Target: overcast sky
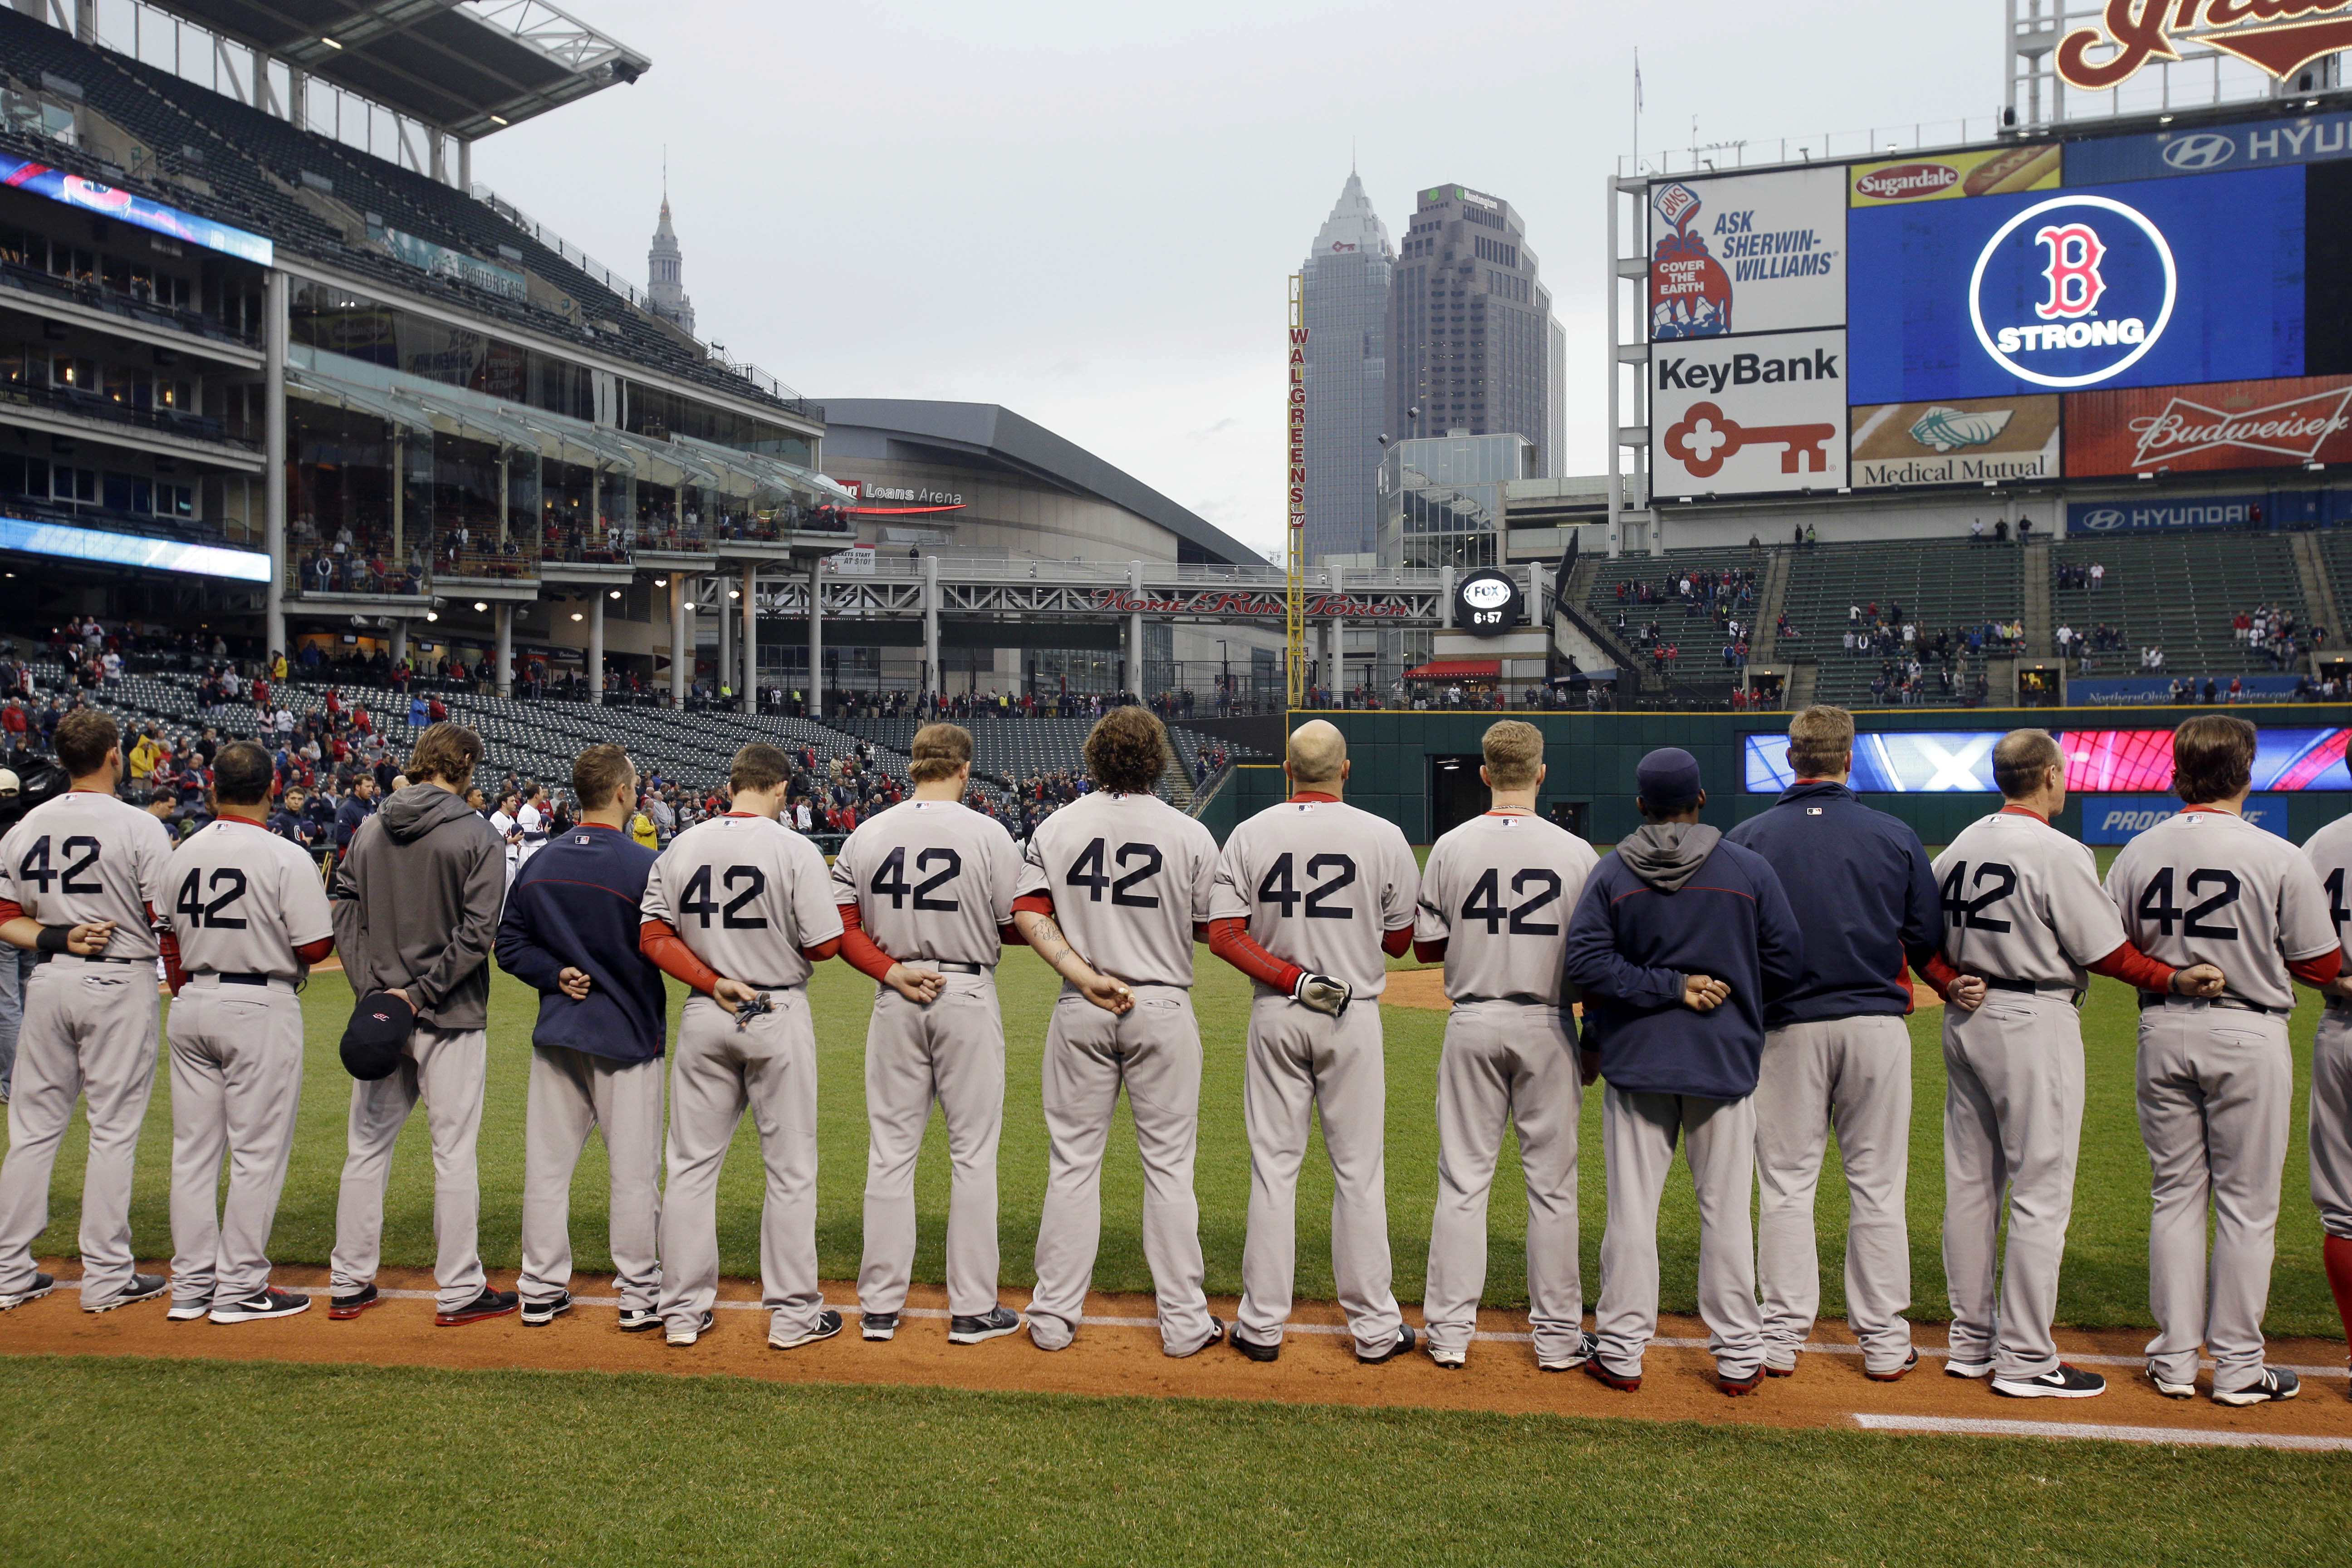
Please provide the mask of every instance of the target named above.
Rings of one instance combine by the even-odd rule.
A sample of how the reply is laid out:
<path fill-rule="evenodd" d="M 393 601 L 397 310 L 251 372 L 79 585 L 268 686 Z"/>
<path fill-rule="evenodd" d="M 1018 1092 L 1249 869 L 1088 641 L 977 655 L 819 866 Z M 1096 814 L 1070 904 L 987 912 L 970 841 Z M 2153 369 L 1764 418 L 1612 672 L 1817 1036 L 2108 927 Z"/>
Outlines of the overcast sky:
<path fill-rule="evenodd" d="M 1262 550 L 1281 542 L 1284 290 L 1346 180 L 1351 152 L 1391 236 L 1405 225 L 1416 189 L 1454 181 L 1505 196 L 1521 212 L 1568 337 L 1568 454 L 1572 472 L 1600 472 L 1603 456 L 1604 179 L 1633 142 L 1633 50 L 1642 49 L 1644 149 L 1719 141 L 1793 138 L 1995 113 L 2000 100 L 2000 0 L 1937 6 L 1882 0 L 1726 0 L 1479 7 L 1321 0 L 1195 0 L 1180 7 L 1050 3 L 779 5 L 771 0 L 562 0 L 568 9 L 652 57 L 646 76 L 479 143 L 474 175 L 632 280 L 643 281 L 667 142 L 671 200 L 699 331 L 813 396 L 898 396 L 997 402 L 1059 432 Z"/>

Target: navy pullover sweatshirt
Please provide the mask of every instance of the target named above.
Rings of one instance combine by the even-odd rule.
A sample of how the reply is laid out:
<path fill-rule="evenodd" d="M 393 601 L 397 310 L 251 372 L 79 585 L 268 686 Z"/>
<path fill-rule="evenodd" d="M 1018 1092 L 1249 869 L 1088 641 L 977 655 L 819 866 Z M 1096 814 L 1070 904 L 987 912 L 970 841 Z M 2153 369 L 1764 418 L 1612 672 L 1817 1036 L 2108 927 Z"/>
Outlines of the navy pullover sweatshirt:
<path fill-rule="evenodd" d="M 1781 884 L 1766 860 L 1702 825 L 1646 826 L 1601 861 L 1588 880 L 1570 923 L 1566 943 L 1565 975 L 1583 996 L 1587 1045 L 1599 1050 L 1601 1075 L 1619 1090 L 1736 1100 L 1751 1093 L 1758 1080 L 1765 1006 L 1803 974 L 1803 942 Z M 1681 1003 L 1685 975 L 1702 973 L 1728 984 L 1729 997 L 1710 1014 L 1693 1012 Z"/>
<path fill-rule="evenodd" d="M 1913 1002 L 1905 965 L 1914 956 L 1924 962 L 1942 938 L 1941 908 L 1930 863 L 1914 829 L 1898 819 L 1864 805 L 1845 784 L 1809 780 L 1786 789 L 1774 807 L 1731 828 L 1725 839 L 1761 855 L 1773 867 L 1792 906 L 1805 907 L 1804 973 L 1796 985 L 1767 1005 L 1766 1027 L 1862 1016 L 1906 1016 Z"/>
<path fill-rule="evenodd" d="M 667 997 L 660 970 L 639 951 L 640 905 L 656 854 L 614 828 L 584 823 L 551 838 L 520 869 L 509 891 L 494 949 L 500 967 L 542 994 L 532 1042 L 631 1063 L 659 1058 L 666 1048 Z M 576 1002 L 562 994 L 558 978 L 566 966 L 588 973 L 593 983 L 587 998 Z"/>

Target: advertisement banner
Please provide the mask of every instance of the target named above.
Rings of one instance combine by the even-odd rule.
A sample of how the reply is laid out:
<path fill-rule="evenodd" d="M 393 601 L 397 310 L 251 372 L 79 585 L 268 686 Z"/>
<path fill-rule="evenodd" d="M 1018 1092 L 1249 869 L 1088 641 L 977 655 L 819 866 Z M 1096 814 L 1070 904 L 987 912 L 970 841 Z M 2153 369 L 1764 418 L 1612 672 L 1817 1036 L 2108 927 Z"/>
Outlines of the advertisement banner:
<path fill-rule="evenodd" d="M 2305 370 L 2305 205 L 2304 171 L 2288 168 L 2084 189 L 1854 210 L 1849 216 L 1853 402 L 1875 404 L 2302 376 Z"/>
<path fill-rule="evenodd" d="M 2177 815 L 2183 808 L 2175 797 L 2164 795 L 2086 795 L 2082 802 L 2082 841 L 2091 845 L 2121 845 Z M 2248 822 L 2283 837 L 2287 835 L 2287 802 L 2277 796 L 2256 795 L 2247 799 L 2242 815 Z"/>
<path fill-rule="evenodd" d="M 394 258 L 425 272 L 466 284 L 496 296 L 520 302 L 528 299 L 527 279 L 522 272 L 457 251 L 398 229 L 386 227 L 372 230 L 372 237 L 383 243 Z"/>
<path fill-rule="evenodd" d="M 2060 470 L 2060 397 L 2047 395 L 1862 406 L 1851 409 L 1851 483 L 1855 489 L 1968 483 L 2058 477 Z"/>
<path fill-rule="evenodd" d="M 1853 165 L 1851 169 L 1851 205 L 1871 207 L 1937 200 L 1949 200 L 2055 188 L 2062 184 L 2066 155 L 2060 144 L 2049 143 L 2028 146 L 1996 148 Z"/>
<path fill-rule="evenodd" d="M 2065 174 L 2076 184 L 2101 184 L 2184 176 L 2248 168 L 2330 161 L 2352 156 L 2352 114 L 2334 113 L 2284 121 L 2271 117 L 2249 125 L 2204 127 L 2148 134 L 2095 138 L 2069 144 Z"/>
<path fill-rule="evenodd" d="M 1652 351 L 1652 452 L 1654 491 L 1660 497 L 1692 498 L 1708 494 L 1833 490 L 1846 484 L 1845 332 L 1818 331 L 1659 345 Z"/>
<path fill-rule="evenodd" d="M 1651 186 L 1650 332 L 1662 341 L 1843 325 L 1847 308 L 1845 249 L 1847 206 L 1844 172 L 1834 165 L 1786 173 L 1679 181 Z"/>
<path fill-rule="evenodd" d="M 1991 773 L 1991 754 L 2003 731 L 1954 730 L 1927 731 L 1860 731 L 1855 738 L 1850 786 L 1859 793 L 1998 793 Z M 2172 785 L 2172 730 L 2168 729 L 2064 731 L 2054 735 L 2066 758 L 2068 791 L 2086 795 L 2101 793 L 2162 794 Z M 2256 792 L 2301 793 L 2352 791 L 2343 755 L 2352 730 L 2337 728 L 2265 728 L 2260 731 L 2251 780 Z M 1785 732 L 1743 735 L 1743 786 L 1748 793 L 1779 793 L 1794 782 Z"/>
<path fill-rule="evenodd" d="M 2065 691 L 2069 704 L 2078 706 L 2166 706 L 2173 703 L 2173 673 L 2139 676 L 2071 678 Z M 2291 700 L 2302 677 L 2290 674 L 2226 674 L 2188 677 L 2192 689 L 2191 703 L 2224 701 L 2231 679 L 2238 680 L 2243 702 L 2284 702 Z M 2209 700 L 2204 695 L 2207 681 L 2212 682 L 2214 696 Z"/>
<path fill-rule="evenodd" d="M 262 266 L 272 266 L 275 249 L 270 239 L 31 161 L 0 155 L 0 183 Z"/>
<path fill-rule="evenodd" d="M 2065 473 L 2071 477 L 2148 473 L 2215 471 L 2352 461 L 2352 375 L 2076 393 L 2066 398 Z"/>
<path fill-rule="evenodd" d="M 2116 501 L 2073 502 L 2068 505 L 2067 529 L 2070 536 L 2120 532 L 2231 527 L 2268 526 L 2264 495 L 2155 498 Z"/>
<path fill-rule="evenodd" d="M 266 553 L 142 535 L 125 534 L 67 524 L 0 517 L 0 550 L 57 557 L 107 565 L 131 567 L 257 583 L 268 583 L 271 574 L 270 557 Z"/>

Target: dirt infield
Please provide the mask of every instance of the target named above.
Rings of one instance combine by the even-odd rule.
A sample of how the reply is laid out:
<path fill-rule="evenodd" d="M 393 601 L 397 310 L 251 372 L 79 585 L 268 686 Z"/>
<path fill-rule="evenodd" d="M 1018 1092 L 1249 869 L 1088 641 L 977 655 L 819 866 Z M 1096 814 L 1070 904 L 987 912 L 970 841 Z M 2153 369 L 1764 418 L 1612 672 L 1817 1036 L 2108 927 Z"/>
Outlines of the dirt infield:
<path fill-rule="evenodd" d="M 1381 1367 L 1359 1366 L 1334 1305 L 1302 1302 L 1276 1363 L 1254 1363 L 1222 1347 L 1182 1361 L 1162 1355 L 1149 1297 L 1096 1296 L 1075 1345 L 1048 1355 L 1020 1334 L 970 1348 L 947 1343 L 943 1290 L 917 1286 L 897 1340 L 870 1345 L 858 1337 L 856 1312 L 836 1340 L 784 1352 L 770 1351 L 754 1285 L 723 1281 L 718 1327 L 693 1348 L 670 1349 L 659 1333 L 621 1334 L 609 1279 L 579 1280 L 580 1306 L 548 1327 L 531 1329 L 511 1317 L 447 1330 L 433 1327 L 430 1277 L 415 1271 L 385 1270 L 378 1285 L 394 1297 L 354 1321 L 327 1319 L 323 1269 L 283 1268 L 279 1286 L 313 1291 L 319 1304 L 299 1318 L 229 1327 L 166 1321 L 162 1301 L 102 1315 L 84 1314 L 68 1282 L 51 1297 L 0 1317 L 0 1353 L 42 1353 L 726 1375 L 774 1381 L 922 1385 L 1098 1395 L 1172 1396 L 1824 1427 L 1938 1431 L 2103 1429 L 2074 1434 L 2352 1450 L 2352 1411 L 2340 1342 L 2274 1341 L 2272 1358 L 2305 1376 L 2305 1394 L 2292 1403 L 2238 1410 L 2160 1396 L 2141 1373 L 2144 1331 L 2060 1333 L 2063 1352 L 2110 1378 L 2106 1395 L 2087 1401 L 2011 1401 L 1942 1374 L 1941 1327 L 1920 1327 L 1921 1369 L 1896 1384 L 1869 1382 L 1843 1325 L 1823 1325 L 1792 1378 L 1769 1380 L 1755 1396 L 1727 1398 L 1714 1385 L 1701 1323 L 1678 1317 L 1664 1321 L 1639 1393 L 1618 1394 L 1580 1373 L 1545 1374 L 1534 1367 L 1524 1313 L 1486 1312 L 1465 1370 L 1447 1373 L 1418 1353 Z M 849 1309 L 854 1289 L 828 1285 L 827 1300 Z M 1230 1299 L 1211 1305 L 1230 1321 Z M 48 1264 L 66 1281 L 78 1268 Z"/>

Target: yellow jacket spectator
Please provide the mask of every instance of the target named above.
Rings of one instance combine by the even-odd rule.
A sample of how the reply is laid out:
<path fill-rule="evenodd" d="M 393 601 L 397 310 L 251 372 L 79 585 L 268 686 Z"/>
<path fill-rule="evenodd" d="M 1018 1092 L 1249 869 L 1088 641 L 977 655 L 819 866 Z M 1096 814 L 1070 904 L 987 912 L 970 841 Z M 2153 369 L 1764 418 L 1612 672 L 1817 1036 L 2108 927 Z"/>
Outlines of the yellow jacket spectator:
<path fill-rule="evenodd" d="M 640 810 L 633 814 L 629 823 L 628 832 L 634 841 L 648 849 L 658 849 L 656 826 L 647 814 Z"/>

